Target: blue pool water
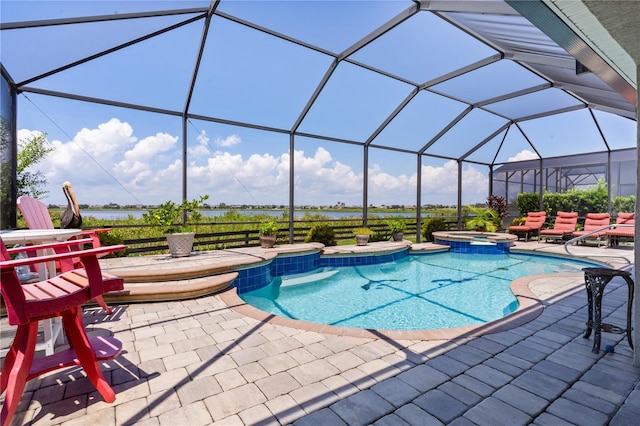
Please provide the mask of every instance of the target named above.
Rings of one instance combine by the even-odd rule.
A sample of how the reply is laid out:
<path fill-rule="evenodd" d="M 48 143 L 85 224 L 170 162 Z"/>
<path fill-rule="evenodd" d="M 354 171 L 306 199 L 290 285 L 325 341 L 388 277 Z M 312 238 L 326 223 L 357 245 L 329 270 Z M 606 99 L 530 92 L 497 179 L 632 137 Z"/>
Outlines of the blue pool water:
<path fill-rule="evenodd" d="M 468 254 L 447 252 L 427 255 L 409 255 L 397 261 L 370 265 L 318 269 L 309 273 L 275 278 L 268 286 L 239 295 L 242 299 L 261 310 L 285 317 L 323 324 L 347 327 L 392 330 L 425 330 L 475 325 L 499 319 L 515 311 L 519 305 L 508 287 L 514 279 L 528 275 L 562 273 L 582 273 L 581 268 L 594 264 L 555 257 L 514 254 Z"/>

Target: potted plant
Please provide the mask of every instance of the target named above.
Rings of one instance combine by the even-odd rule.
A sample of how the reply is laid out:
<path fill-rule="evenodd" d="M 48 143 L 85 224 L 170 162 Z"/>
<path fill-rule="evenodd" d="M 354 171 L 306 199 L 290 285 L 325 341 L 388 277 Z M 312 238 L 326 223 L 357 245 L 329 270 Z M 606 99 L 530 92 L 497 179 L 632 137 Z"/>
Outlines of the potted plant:
<path fill-rule="evenodd" d="M 371 229 L 363 227 L 359 228 L 357 228 L 352 231 L 356 238 L 357 245 L 359 246 L 363 246 L 368 244 L 368 242 L 370 235 L 374 233 Z"/>
<path fill-rule="evenodd" d="M 483 232 L 495 232 L 498 228 L 497 223 L 502 222 L 498 214 L 495 210 L 488 208 L 484 208 L 470 207 L 471 216 L 465 223 L 467 230 Z"/>
<path fill-rule="evenodd" d="M 390 230 L 392 234 L 393 241 L 402 241 L 404 236 L 404 232 L 406 228 L 406 222 L 399 220 L 390 220 L 386 222 L 386 223 Z"/>
<path fill-rule="evenodd" d="M 277 221 L 273 220 L 269 220 L 267 221 L 263 221 L 260 225 L 259 231 L 259 235 L 261 247 L 266 248 L 272 248 L 275 244 L 277 238 L 277 234 L 279 227 Z"/>
<path fill-rule="evenodd" d="M 202 216 L 199 210 L 204 201 L 208 199 L 208 195 L 204 195 L 191 201 L 184 200 L 180 205 L 172 201 L 168 201 L 159 205 L 156 209 L 152 209 L 147 213 L 143 213 L 143 221 L 147 224 L 160 227 L 166 235 L 170 253 L 172 257 L 180 257 L 189 256 L 192 250 L 195 233 L 195 225 L 193 228 L 186 223 L 191 222 L 196 224 L 201 220 Z"/>

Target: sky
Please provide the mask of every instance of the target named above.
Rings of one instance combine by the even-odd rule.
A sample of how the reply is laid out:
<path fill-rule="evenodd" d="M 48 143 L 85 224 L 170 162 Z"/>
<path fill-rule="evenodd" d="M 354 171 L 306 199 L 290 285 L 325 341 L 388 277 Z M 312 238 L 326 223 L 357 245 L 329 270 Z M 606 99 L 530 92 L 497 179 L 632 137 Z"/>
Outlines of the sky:
<path fill-rule="evenodd" d="M 68 180 L 73 184 L 76 195 L 81 203 L 98 204 L 118 203 L 122 205 L 153 204 L 169 199 L 180 200 L 180 187 L 168 187 L 181 179 L 180 134 L 163 133 L 137 135 L 130 123 L 113 118 L 92 128 L 82 128 L 69 139 L 48 139 L 53 151 L 36 167 L 45 173 L 49 193 L 45 201 L 52 204 L 65 204 L 61 184 Z M 265 152 L 243 151 L 243 138 L 236 133 L 213 136 L 213 141 L 203 130 L 198 136 L 199 143 L 188 151 L 195 159 L 189 163 L 188 172 L 191 198 L 206 194 L 210 195 L 209 203 L 266 205 L 273 204 L 287 204 L 290 160 L 287 145 L 282 141 L 280 150 L 272 146 Z M 355 152 L 341 160 L 331 155 L 332 145 L 321 145 L 295 149 L 296 187 L 300 200 L 297 205 L 333 205 L 341 202 L 351 205 L 361 205 L 363 173 L 360 156 L 363 148 L 351 148 Z M 414 204 L 416 188 L 415 164 L 404 173 L 392 174 L 381 164 L 382 159 L 370 165 L 369 178 L 370 204 Z M 423 166 L 425 202 L 437 204 L 443 203 L 454 204 L 457 192 L 457 163 L 449 160 Z M 487 173 L 481 171 L 481 167 L 466 166 L 463 175 L 465 192 L 471 200 L 484 200 L 488 186 Z M 28 139 L 41 131 L 20 129 L 18 133 L 19 139 Z M 415 159 L 405 154 L 404 163 L 415 163 Z"/>
<path fill-rule="evenodd" d="M 388 125 L 378 132 L 380 126 L 409 95 L 414 88 L 401 79 L 421 83 L 496 54 L 494 50 L 424 11 L 351 55 L 352 62 L 340 62 L 306 115 L 300 115 L 332 64 L 332 53 L 342 52 L 414 3 L 407 0 L 369 2 L 353 1 L 221 1 L 219 11 L 313 45 L 316 50 L 272 36 L 219 16 L 213 16 L 189 108 L 194 116 L 186 121 L 187 185 L 188 199 L 208 194 L 210 204 L 289 205 L 290 155 L 289 131 L 295 127 L 302 135 L 294 137 L 294 205 L 363 204 L 364 148 L 359 145 L 318 138 L 310 135 L 361 143 L 376 135 L 368 152 L 368 204 L 373 205 L 416 204 L 418 167 L 416 155 L 379 148 L 384 145 L 400 150 L 419 150 L 468 106 L 453 99 L 462 97 L 470 103 L 538 85 L 542 80 L 509 61 L 501 61 L 435 86 L 435 91 L 420 91 Z M 191 14 L 174 16 L 4 31 L 0 40 L 2 62 L 16 83 L 37 77 L 28 87 L 136 104 L 174 113 L 184 110 L 203 30 L 203 19 L 181 25 Z M 122 205 L 155 204 L 182 197 L 183 133 L 181 117 L 84 102 L 25 92 L 18 96 L 18 139 L 45 132 L 53 152 L 37 166 L 48 179 L 46 203 L 63 204 L 62 183 L 70 180 L 81 203 L 96 205 L 115 203 Z M 503 162 L 539 158 L 529 141 L 542 156 L 569 155 L 605 146 L 587 109 L 521 123 L 522 132 L 512 130 L 497 135 L 462 163 L 462 204 L 486 201 L 488 188 L 488 167 L 480 163 Z M 442 157 L 460 157 L 508 121 L 486 110 L 475 109 L 428 149 L 422 161 L 422 204 L 455 204 L 457 200 L 458 163 Z M 62 2 L 3 1 L 2 22 L 126 12 L 141 10 L 154 2 Z M 522 115 L 535 113 L 546 101 L 560 108 L 573 106 L 577 101 L 556 88 L 527 96 L 527 101 L 497 103 L 494 110 L 500 114 L 515 111 Z M 635 122 L 596 111 L 601 127 L 616 147 L 635 146 Z M 178 28 L 52 75 L 40 74 L 173 24 Z M 208 6 L 208 2 L 166 2 L 155 2 L 167 9 Z M 401 77 L 395 80 L 356 64 L 360 63 Z M 221 122 L 199 120 L 197 116 L 210 116 Z M 232 124 L 249 123 L 254 128 Z"/>

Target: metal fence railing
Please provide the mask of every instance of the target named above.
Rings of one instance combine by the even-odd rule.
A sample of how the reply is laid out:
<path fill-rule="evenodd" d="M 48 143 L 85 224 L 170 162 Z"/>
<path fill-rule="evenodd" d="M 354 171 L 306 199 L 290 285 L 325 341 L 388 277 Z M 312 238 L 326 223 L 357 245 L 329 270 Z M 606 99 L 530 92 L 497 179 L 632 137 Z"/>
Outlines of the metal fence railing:
<path fill-rule="evenodd" d="M 194 250 L 211 250 L 258 246 L 260 245 L 258 222 L 247 222 L 242 225 L 248 225 L 246 229 L 228 231 L 196 233 L 194 244 Z M 126 239 L 122 242 L 127 246 L 126 255 L 138 255 L 148 253 L 168 252 L 168 246 L 164 235 L 159 237 Z M 303 224 L 294 222 L 293 233 L 291 240 L 287 222 L 280 221 L 281 228 L 278 233 L 278 243 L 287 244 L 291 241 L 295 244 L 304 242 L 310 230 L 316 224 L 306 220 Z M 335 239 L 339 244 L 348 240 L 356 242 L 352 230 L 363 225 L 361 219 L 351 221 L 342 219 L 333 221 L 321 220 L 317 223 L 325 223 L 332 227 L 335 233 Z M 375 233 L 370 241 L 391 239 L 391 233 L 386 223 L 386 219 L 370 219 L 367 226 Z M 403 220 L 406 224 L 405 238 L 417 241 L 417 224 L 414 218 L 413 220 Z M 446 230 L 457 229 L 457 219 L 445 219 Z M 137 227 L 144 227 L 144 225 L 114 225 L 113 229 Z M 205 223 L 198 225 L 202 228 L 208 225 L 225 225 L 221 223 Z"/>

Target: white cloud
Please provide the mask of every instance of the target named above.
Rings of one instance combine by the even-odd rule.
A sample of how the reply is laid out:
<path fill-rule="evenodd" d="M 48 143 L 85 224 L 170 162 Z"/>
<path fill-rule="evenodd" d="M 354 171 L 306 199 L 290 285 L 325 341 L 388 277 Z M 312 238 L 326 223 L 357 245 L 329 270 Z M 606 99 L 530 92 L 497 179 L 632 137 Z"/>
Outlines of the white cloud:
<path fill-rule="evenodd" d="M 117 119 L 112 119 L 94 129 L 83 128 L 69 141 L 52 140 L 51 145 L 53 150 L 38 166 L 44 171 L 48 182 L 53 188 L 48 189 L 52 198 L 62 198 L 61 186 L 64 181 L 71 181 L 81 202 L 89 197 L 93 198 L 96 194 L 92 188 L 107 181 L 114 181 L 107 175 L 114 172 L 113 164 L 117 161 L 121 161 L 125 150 L 134 144 L 137 140 L 133 135 L 133 129 L 128 123 L 122 122 Z M 88 189 L 84 191 L 78 189 L 83 185 L 88 185 Z M 80 198 L 80 194 L 84 194 L 84 198 Z"/>
<path fill-rule="evenodd" d="M 423 178 L 422 192 L 426 196 L 425 203 L 430 203 L 427 198 L 431 195 L 452 194 L 457 194 L 458 169 L 456 161 L 448 161 L 441 167 L 427 166 L 423 166 L 422 174 Z"/>
<path fill-rule="evenodd" d="M 154 136 L 150 136 L 143 139 L 136 143 L 133 148 L 125 152 L 124 156 L 127 161 L 147 161 L 151 158 L 160 153 L 163 153 L 169 151 L 175 147 L 179 137 L 169 135 L 166 133 L 158 133 Z"/>
<path fill-rule="evenodd" d="M 508 158 L 507 162 L 525 161 L 526 160 L 539 159 L 539 157 L 536 153 L 526 149 L 521 151 L 514 156 Z"/>
<path fill-rule="evenodd" d="M 333 204 L 339 201 L 352 204 L 361 203 L 362 199 L 362 187 L 363 175 L 354 171 L 352 166 L 333 159 L 330 152 L 321 146 L 308 158 L 303 151 L 295 151 L 295 191 L 296 203 L 303 204 Z"/>
<path fill-rule="evenodd" d="M 377 165 L 369 170 L 370 183 L 369 188 L 369 198 L 371 204 L 415 204 L 415 196 L 417 188 L 417 174 L 394 176 L 383 171 Z M 456 204 L 457 198 L 458 166 L 456 161 L 449 161 L 440 166 L 422 165 L 422 172 L 421 203 L 426 204 Z M 481 202 L 486 200 L 488 188 L 488 176 L 471 165 L 465 165 L 462 171 L 462 184 L 463 204 Z"/>
<path fill-rule="evenodd" d="M 216 146 L 223 147 L 229 147 L 234 146 L 240 144 L 241 140 L 241 139 L 237 134 L 233 134 L 223 139 L 218 137 L 215 141 Z"/>
<path fill-rule="evenodd" d="M 211 152 L 209 145 L 209 139 L 207 135 L 205 130 L 201 130 L 196 139 L 199 143 L 194 147 L 189 146 L 187 149 L 188 156 L 191 158 L 208 158 Z"/>
<path fill-rule="evenodd" d="M 488 196 L 489 184 L 489 180 L 488 175 L 481 172 L 471 165 L 470 165 L 463 169 L 462 176 L 462 204 L 473 204 L 479 202 L 486 202 Z"/>
<path fill-rule="evenodd" d="M 127 122 L 122 122 L 116 118 L 112 118 L 106 123 L 99 124 L 97 129 L 90 129 L 84 128 L 74 137 L 73 142 L 84 150 L 94 154 L 104 153 L 109 154 L 116 150 L 128 147 L 137 140 L 133 135 L 133 129 Z"/>
<path fill-rule="evenodd" d="M 369 171 L 369 190 L 371 191 L 371 195 L 374 196 L 378 193 L 391 195 L 390 192 L 397 197 L 395 198 L 403 198 L 406 194 L 411 192 L 414 194 L 413 198 L 415 199 L 415 190 L 416 186 L 415 181 L 415 172 L 413 175 L 414 178 L 412 182 L 411 176 L 403 174 L 399 176 L 394 176 L 382 170 L 379 165 L 374 165 Z M 390 204 L 394 202 L 388 201 L 383 204 Z M 402 204 L 412 204 L 408 201 Z"/>
<path fill-rule="evenodd" d="M 209 140 L 210 140 L 208 136 L 206 135 L 206 131 L 202 130 L 201 130 L 196 139 L 202 145 L 208 145 Z"/>
<path fill-rule="evenodd" d="M 187 149 L 188 156 L 192 158 L 206 158 L 210 155 L 210 151 L 207 146 L 202 145 L 198 145 L 195 147 L 191 147 Z"/>
<path fill-rule="evenodd" d="M 82 129 L 69 141 L 51 141 L 55 150 L 41 163 L 48 179 L 49 203 L 65 204 L 61 186 L 65 180 L 71 181 L 81 203 L 104 204 L 111 202 L 122 204 L 156 204 L 170 199 L 178 202 L 182 193 L 182 159 L 180 137 L 166 133 L 136 136 L 131 125 L 115 118 L 92 129 Z M 189 198 L 209 194 L 211 204 L 289 204 L 290 157 L 288 152 L 251 153 L 242 151 L 230 152 L 222 148 L 212 153 L 205 131 L 196 136 L 199 143 L 189 149 L 187 170 Z M 296 204 L 333 204 L 340 201 L 350 204 L 361 204 L 363 175 L 357 168 L 362 164 L 361 159 L 347 156 L 338 160 L 339 147 L 317 147 L 312 153 L 296 149 L 294 181 Z M 394 175 L 375 163 L 369 169 L 369 204 L 415 204 L 416 172 Z M 449 161 L 438 167 L 423 166 L 423 203 L 455 203 L 457 191 L 457 162 Z M 473 202 L 486 200 L 487 176 L 472 166 L 466 166 L 463 173 L 464 201 Z M 241 138 L 236 134 L 216 139 L 216 145 L 236 146 Z M 19 134 L 24 137 L 36 132 L 22 129 Z"/>

